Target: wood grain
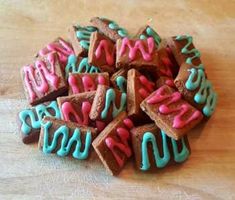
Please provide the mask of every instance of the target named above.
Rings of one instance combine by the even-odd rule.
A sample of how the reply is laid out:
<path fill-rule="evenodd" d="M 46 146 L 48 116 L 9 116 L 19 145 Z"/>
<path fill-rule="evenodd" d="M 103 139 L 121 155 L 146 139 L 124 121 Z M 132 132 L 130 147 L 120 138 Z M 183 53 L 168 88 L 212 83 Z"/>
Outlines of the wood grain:
<path fill-rule="evenodd" d="M 0 95 L 0 131 L 1 135 L 0 144 L 0 199 L 112 199 L 172 199 L 235 199 L 235 115 L 234 103 L 235 99 L 235 72 L 234 68 L 235 58 L 235 5 L 234 1 L 225 0 L 203 1 L 162 1 L 158 0 L 150 1 L 131 0 L 127 1 L 122 0 L 116 1 L 107 0 L 101 1 L 58 1 L 54 0 L 48 1 L 2 1 L 0 3 Z M 219 100 L 216 112 L 210 120 L 190 132 L 190 141 L 192 148 L 192 154 L 189 160 L 181 166 L 171 167 L 154 174 L 144 174 L 133 169 L 131 161 L 117 178 L 109 176 L 96 156 L 93 156 L 93 162 L 79 162 L 68 158 L 62 159 L 55 156 L 45 156 L 38 150 L 36 145 L 22 145 L 16 125 L 16 113 L 27 106 L 22 87 L 19 70 L 22 65 L 32 62 L 33 56 L 38 49 L 58 36 L 66 36 L 67 28 L 72 23 L 87 24 L 91 16 L 103 16 L 114 19 L 133 33 L 137 31 L 139 27 L 147 23 L 151 24 L 164 37 L 184 33 L 193 35 L 196 47 L 201 50 L 203 63 L 205 64 L 208 75 L 219 95 Z"/>

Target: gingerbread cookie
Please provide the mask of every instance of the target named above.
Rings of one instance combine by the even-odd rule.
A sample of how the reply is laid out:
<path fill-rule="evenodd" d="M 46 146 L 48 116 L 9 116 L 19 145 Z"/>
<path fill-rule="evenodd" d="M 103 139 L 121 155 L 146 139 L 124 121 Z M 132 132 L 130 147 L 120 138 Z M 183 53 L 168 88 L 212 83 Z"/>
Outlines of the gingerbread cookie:
<path fill-rule="evenodd" d="M 155 122 L 157 126 L 165 132 L 168 136 L 172 137 L 177 140 L 183 137 L 187 132 L 198 124 L 202 120 L 203 116 L 201 112 L 196 109 L 188 103 L 182 98 L 181 94 L 168 86 L 164 85 L 155 91 L 143 101 L 140 105 L 143 111 L 147 113 L 151 119 Z"/>
<path fill-rule="evenodd" d="M 67 91 L 67 85 L 63 75 L 63 72 L 60 65 L 57 54 L 54 52 L 46 55 L 37 59 L 34 64 L 24 66 L 21 70 L 22 78 L 26 96 L 28 100 L 31 105 L 36 105 L 44 102 L 53 100 L 57 97 L 63 94 Z"/>
<path fill-rule="evenodd" d="M 136 165 L 137 169 L 144 171 L 153 170 L 163 168 L 171 164 L 184 162 L 189 157 L 190 153 L 190 147 L 188 141 L 187 136 L 185 136 L 181 139 L 177 141 L 169 137 L 161 130 L 154 124 L 148 124 L 134 128 L 131 130 L 132 136 L 132 142 Z"/>
<path fill-rule="evenodd" d="M 39 147 L 45 154 L 55 153 L 59 156 L 64 157 L 70 155 L 74 158 L 79 160 L 83 160 L 88 158 L 91 152 L 91 143 L 95 138 L 97 134 L 95 129 L 90 127 L 82 126 L 78 126 L 78 124 L 70 122 L 67 122 L 53 118 L 49 117 L 44 117 L 40 134 Z"/>

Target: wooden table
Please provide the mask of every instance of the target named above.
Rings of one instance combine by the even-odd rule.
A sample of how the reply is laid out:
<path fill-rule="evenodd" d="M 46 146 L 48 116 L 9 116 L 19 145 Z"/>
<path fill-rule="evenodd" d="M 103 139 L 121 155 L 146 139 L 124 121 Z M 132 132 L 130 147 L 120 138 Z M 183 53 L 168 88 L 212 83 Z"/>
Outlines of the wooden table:
<path fill-rule="evenodd" d="M 1 1 L 0 6 L 0 90 L 0 134 L 0 199 L 113 199 L 175 199 L 235 199 L 235 112 L 234 108 L 235 98 L 235 34 L 235 1 L 196 1 L 154 1 L 95 1 L 79 1 L 75 2 L 69 1 L 25 1 Z M 144 174 L 133 169 L 133 164 L 129 163 L 118 177 L 112 177 L 107 174 L 103 166 L 96 156 L 89 162 L 80 162 L 68 158 L 62 159 L 54 155 L 50 156 L 45 156 L 37 149 L 37 145 L 26 145 L 22 144 L 16 124 L 16 113 L 27 106 L 22 87 L 19 71 L 21 66 L 32 62 L 33 56 L 38 49 L 58 36 L 66 37 L 67 27 L 72 23 L 87 24 L 91 16 L 104 16 L 114 19 L 133 33 L 141 26 L 149 22 L 163 37 L 185 33 L 193 35 L 196 47 L 201 50 L 203 60 L 209 77 L 219 95 L 219 99 L 216 112 L 208 122 L 199 126 L 189 134 L 192 151 L 191 157 L 185 164 L 175 167 L 171 167 L 153 174 Z"/>

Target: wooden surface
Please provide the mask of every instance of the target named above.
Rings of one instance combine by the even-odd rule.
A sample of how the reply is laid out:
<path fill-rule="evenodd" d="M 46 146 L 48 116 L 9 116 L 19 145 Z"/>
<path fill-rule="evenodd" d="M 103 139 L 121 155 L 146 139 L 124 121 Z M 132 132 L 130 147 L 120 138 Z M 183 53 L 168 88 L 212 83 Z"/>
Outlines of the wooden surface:
<path fill-rule="evenodd" d="M 5 1 L 1 0 L 0 5 L 0 112 L 0 199 L 111 199 L 174 199 L 235 199 L 235 111 L 234 107 L 235 99 L 235 51 L 234 47 L 235 41 L 235 4 L 233 0 L 196 1 L 145 1 L 136 1 L 132 0 L 118 1 L 71 1 Z M 216 112 L 210 120 L 193 130 L 190 134 L 190 141 L 192 149 L 192 154 L 189 160 L 183 165 L 166 169 L 153 174 L 145 174 L 134 170 L 131 161 L 117 178 L 108 175 L 97 157 L 93 157 L 92 161 L 79 162 L 68 158 L 62 159 L 54 155 L 50 156 L 45 156 L 37 149 L 37 145 L 23 145 L 16 127 L 16 113 L 27 106 L 20 79 L 19 69 L 23 64 L 31 63 L 34 53 L 46 43 L 51 41 L 57 36 L 66 36 L 67 27 L 72 23 L 78 23 L 87 24 L 91 16 L 104 16 L 114 19 L 133 33 L 137 31 L 138 27 L 148 23 L 154 27 L 163 36 L 168 36 L 185 33 L 193 35 L 195 46 L 201 50 L 203 60 L 209 77 L 218 93 L 219 100 Z"/>

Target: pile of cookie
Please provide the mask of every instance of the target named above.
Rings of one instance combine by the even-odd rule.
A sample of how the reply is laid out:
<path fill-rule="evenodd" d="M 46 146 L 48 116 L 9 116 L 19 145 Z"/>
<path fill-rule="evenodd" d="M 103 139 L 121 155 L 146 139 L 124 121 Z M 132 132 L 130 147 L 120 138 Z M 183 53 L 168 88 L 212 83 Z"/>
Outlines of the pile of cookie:
<path fill-rule="evenodd" d="M 187 133 L 198 124 L 212 115 L 216 106 L 217 96 L 207 76 L 200 58 L 200 53 L 193 44 L 192 37 L 187 35 L 181 35 L 163 39 L 149 25 L 142 27 L 135 36 L 130 36 L 125 29 L 120 27 L 117 23 L 105 18 L 95 17 L 90 20 L 91 26 L 73 26 L 68 30 L 69 41 L 59 38 L 47 45 L 38 52 L 33 64 L 23 66 L 21 70 L 22 78 L 26 96 L 31 107 L 21 111 L 18 115 L 18 122 L 23 142 L 26 144 L 38 142 L 39 147 L 45 154 L 54 153 L 60 156 L 71 156 L 76 159 L 81 160 L 88 159 L 92 151 L 96 152 L 108 172 L 116 176 L 123 168 L 130 158 L 134 157 L 138 169 L 145 171 L 159 169 L 174 163 L 182 163 L 190 156 L 190 147 L 187 137 Z"/>

